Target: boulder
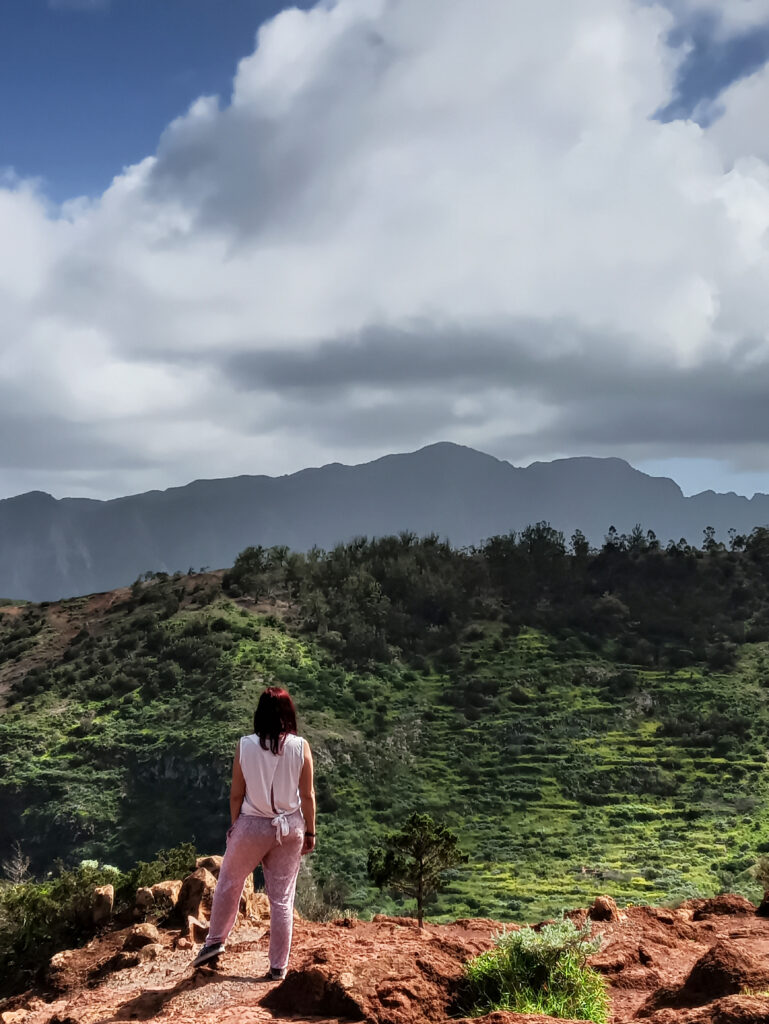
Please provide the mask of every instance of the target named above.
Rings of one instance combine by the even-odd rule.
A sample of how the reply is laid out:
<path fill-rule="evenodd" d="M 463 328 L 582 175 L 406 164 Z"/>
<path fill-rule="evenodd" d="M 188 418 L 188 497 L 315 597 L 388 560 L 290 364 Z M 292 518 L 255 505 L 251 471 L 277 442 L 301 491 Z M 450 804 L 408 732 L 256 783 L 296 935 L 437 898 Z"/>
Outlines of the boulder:
<path fill-rule="evenodd" d="M 139 915 L 144 915 L 153 909 L 155 900 L 151 888 L 147 887 L 142 887 L 137 890 L 135 900 L 135 909 Z"/>
<path fill-rule="evenodd" d="M 111 916 L 114 904 L 114 888 L 112 884 L 96 887 L 93 892 L 92 903 L 92 921 L 94 925 L 98 927 L 106 923 Z"/>
<path fill-rule="evenodd" d="M 184 879 L 178 898 L 177 909 L 183 918 L 190 916 L 197 918 L 203 916 L 207 919 L 209 917 L 217 878 L 205 867 L 200 867 Z"/>
<path fill-rule="evenodd" d="M 67 990 L 77 977 L 77 950 L 64 950 L 54 955 L 49 962 L 46 975 L 48 984 L 56 991 L 62 992 Z"/>
<path fill-rule="evenodd" d="M 165 947 L 160 943 L 150 943 L 142 947 L 138 951 L 140 962 L 145 962 L 157 959 L 164 951 Z"/>
<path fill-rule="evenodd" d="M 151 891 L 155 904 L 164 909 L 173 909 L 177 904 L 183 884 L 181 880 L 168 880 L 157 883 L 151 887 Z"/>
<path fill-rule="evenodd" d="M 128 951 L 135 951 L 147 945 L 160 942 L 160 934 L 157 928 L 150 923 L 136 924 L 129 930 L 123 943 L 123 950 Z"/>
<path fill-rule="evenodd" d="M 595 900 L 588 910 L 588 916 L 592 921 L 618 922 L 621 916 L 615 900 L 611 897 L 607 895 L 599 895 Z"/>
<path fill-rule="evenodd" d="M 196 859 L 196 869 L 204 868 L 212 873 L 216 877 L 218 877 L 223 859 L 223 857 L 218 855 L 214 855 L 212 856 L 202 856 Z"/>
<path fill-rule="evenodd" d="M 20 1010 L 8 1011 L 0 1013 L 0 1021 L 3 1024 L 23 1024 L 29 1015 L 27 1010 L 21 1009 Z"/>

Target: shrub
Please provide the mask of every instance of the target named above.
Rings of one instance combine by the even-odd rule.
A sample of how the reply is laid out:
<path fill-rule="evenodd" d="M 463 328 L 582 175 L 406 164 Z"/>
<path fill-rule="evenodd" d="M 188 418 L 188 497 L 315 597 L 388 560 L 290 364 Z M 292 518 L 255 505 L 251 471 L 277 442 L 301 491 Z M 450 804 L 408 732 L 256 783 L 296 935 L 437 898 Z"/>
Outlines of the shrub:
<path fill-rule="evenodd" d="M 542 927 L 539 933 L 528 927 L 515 932 L 504 932 L 497 936 L 494 948 L 470 961 L 465 968 L 468 1000 L 473 1014 L 482 1014 L 498 1010 L 589 1020 L 602 1024 L 608 1019 L 608 999 L 603 978 L 585 963 L 588 956 L 600 947 L 600 937 L 590 940 L 590 924 L 579 930 L 570 920 L 565 919 Z"/>
<path fill-rule="evenodd" d="M 162 880 L 183 877 L 194 869 L 196 854 L 193 844 L 183 844 L 173 849 L 159 852 L 152 862 L 141 862 L 128 872 L 90 860 L 84 860 L 74 869 L 62 869 L 40 882 L 24 881 L 0 887 L 0 992 L 10 992 L 24 987 L 55 952 L 75 946 L 89 939 L 95 932 L 91 915 L 94 887 L 112 883 L 115 891 L 115 913 L 125 911 L 131 906 L 138 886 L 150 886 Z"/>

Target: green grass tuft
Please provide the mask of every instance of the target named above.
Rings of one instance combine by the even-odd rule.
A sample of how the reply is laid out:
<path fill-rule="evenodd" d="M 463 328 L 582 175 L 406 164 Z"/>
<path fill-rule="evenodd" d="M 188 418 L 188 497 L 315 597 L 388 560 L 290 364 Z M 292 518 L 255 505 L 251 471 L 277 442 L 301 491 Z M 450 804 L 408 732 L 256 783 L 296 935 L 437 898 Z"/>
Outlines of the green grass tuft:
<path fill-rule="evenodd" d="M 600 938 L 590 939 L 589 926 L 578 930 L 569 919 L 543 926 L 538 932 L 528 928 L 513 932 L 504 932 L 497 937 L 494 948 L 468 962 L 465 970 L 471 1015 L 479 1015 L 498 1010 L 589 1020 L 602 1024 L 607 1021 L 609 1006 L 605 984 L 600 975 L 587 965 L 587 957 L 600 947 Z"/>

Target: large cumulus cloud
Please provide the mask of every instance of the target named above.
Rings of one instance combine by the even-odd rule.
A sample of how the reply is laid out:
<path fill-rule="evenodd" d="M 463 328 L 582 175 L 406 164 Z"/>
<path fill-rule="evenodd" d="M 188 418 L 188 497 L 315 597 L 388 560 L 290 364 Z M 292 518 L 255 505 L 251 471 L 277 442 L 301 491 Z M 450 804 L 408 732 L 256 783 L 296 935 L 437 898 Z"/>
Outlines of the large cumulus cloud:
<path fill-rule="evenodd" d="M 6 177 L 0 190 L 0 491 L 41 485 L 58 493 L 115 493 L 208 475 L 286 471 L 333 459 L 356 460 L 449 437 L 521 461 L 564 454 L 611 453 L 642 459 L 698 453 L 761 467 L 769 462 L 760 407 L 769 370 L 769 154 L 754 121 L 766 91 L 765 71 L 728 89 L 708 119 L 661 122 L 652 116 L 670 101 L 685 51 L 685 19 L 708 15 L 721 33 L 740 32 L 769 18 L 764 0 L 735 0 L 728 13 L 706 0 L 583 0 L 578 4 L 491 0 L 337 0 L 304 12 L 288 9 L 260 30 L 254 52 L 237 67 L 230 99 L 203 97 L 166 129 L 155 154 L 120 174 L 103 196 L 50 208 L 32 184 Z M 19 431 L 24 435 L 24 460 L 12 454 Z"/>

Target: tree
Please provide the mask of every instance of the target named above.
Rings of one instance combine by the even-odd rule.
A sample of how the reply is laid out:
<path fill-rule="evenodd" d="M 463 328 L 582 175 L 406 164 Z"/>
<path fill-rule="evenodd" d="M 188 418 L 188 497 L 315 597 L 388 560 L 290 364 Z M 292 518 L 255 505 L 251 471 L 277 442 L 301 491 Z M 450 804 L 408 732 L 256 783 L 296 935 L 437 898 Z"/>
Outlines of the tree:
<path fill-rule="evenodd" d="M 398 832 L 391 833 L 385 837 L 383 845 L 371 848 L 368 858 L 368 873 L 379 889 L 388 886 L 416 900 L 419 928 L 423 927 L 424 907 L 426 902 L 440 890 L 443 872 L 467 861 L 468 857 L 457 848 L 458 837 L 441 824 L 435 822 L 430 815 L 413 812 Z"/>
<path fill-rule="evenodd" d="M 268 567 L 267 554 L 262 545 L 246 547 L 237 557 L 232 569 L 225 575 L 224 584 L 228 589 L 233 583 L 239 588 L 241 593 L 249 594 L 256 602 L 265 591 L 266 581 L 265 573 Z"/>
<path fill-rule="evenodd" d="M 576 529 L 572 535 L 570 540 L 571 550 L 574 556 L 579 559 L 586 559 L 590 554 L 590 544 L 584 534 L 580 529 Z"/>

